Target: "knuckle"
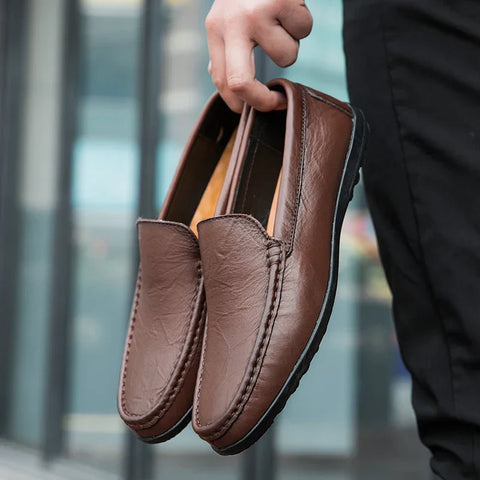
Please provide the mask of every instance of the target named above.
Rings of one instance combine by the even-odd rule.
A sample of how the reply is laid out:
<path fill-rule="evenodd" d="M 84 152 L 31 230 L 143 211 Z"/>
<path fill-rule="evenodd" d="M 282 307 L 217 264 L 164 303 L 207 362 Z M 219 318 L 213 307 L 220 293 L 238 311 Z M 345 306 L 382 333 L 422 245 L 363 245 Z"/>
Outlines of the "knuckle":
<path fill-rule="evenodd" d="M 224 18 L 225 30 L 227 30 L 232 27 L 236 25 L 242 20 L 240 16 L 236 13 L 227 13 Z"/>
<path fill-rule="evenodd" d="M 243 14 L 245 18 L 249 21 L 254 23 L 258 21 L 260 17 L 265 16 L 265 13 L 270 12 L 274 3 L 270 0 L 254 0 L 256 1 L 245 2 L 243 9 Z"/>
<path fill-rule="evenodd" d="M 208 33 L 209 32 L 214 32 L 218 30 L 219 26 L 219 22 L 218 18 L 210 13 L 206 16 L 205 23 L 205 27 Z"/>
<path fill-rule="evenodd" d="M 251 80 L 248 79 L 240 75 L 229 75 L 227 79 L 227 83 L 228 87 L 232 92 L 237 93 L 243 93 L 248 89 L 251 84 Z"/>
<path fill-rule="evenodd" d="M 212 80 L 214 84 L 219 91 L 223 91 L 225 88 L 225 83 L 224 78 L 214 73 L 212 75 Z"/>
<path fill-rule="evenodd" d="M 255 5 L 247 5 L 244 10 L 244 14 L 243 14 L 246 20 L 250 23 L 255 23 L 258 18 L 259 11 L 259 7 Z"/>

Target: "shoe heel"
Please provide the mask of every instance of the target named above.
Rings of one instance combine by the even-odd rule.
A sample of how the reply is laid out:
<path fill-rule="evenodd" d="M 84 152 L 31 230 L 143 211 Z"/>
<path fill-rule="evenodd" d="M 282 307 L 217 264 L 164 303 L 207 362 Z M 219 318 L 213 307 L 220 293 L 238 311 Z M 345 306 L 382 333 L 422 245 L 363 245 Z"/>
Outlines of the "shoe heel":
<path fill-rule="evenodd" d="M 363 165 L 365 161 L 365 156 L 366 144 L 369 131 L 369 126 L 362 111 L 354 107 L 351 107 L 353 114 L 353 125 L 352 138 L 347 158 L 341 183 L 340 195 L 339 199 L 340 203 L 338 210 L 340 214 L 340 224 L 342 223 L 348 204 L 353 198 L 355 186 L 360 182 L 360 169 Z"/>

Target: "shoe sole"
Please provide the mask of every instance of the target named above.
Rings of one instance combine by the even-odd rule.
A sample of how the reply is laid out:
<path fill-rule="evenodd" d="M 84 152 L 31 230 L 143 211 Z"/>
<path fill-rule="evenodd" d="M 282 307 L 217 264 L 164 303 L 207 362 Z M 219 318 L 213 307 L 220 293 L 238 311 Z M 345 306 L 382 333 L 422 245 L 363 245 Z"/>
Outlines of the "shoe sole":
<path fill-rule="evenodd" d="M 143 442 L 149 444 L 156 444 L 165 442 L 169 440 L 178 434 L 190 423 L 192 414 L 192 408 L 190 408 L 182 418 L 172 427 L 168 430 L 162 434 L 157 436 L 144 438 L 137 434 L 138 438 Z"/>
<path fill-rule="evenodd" d="M 341 230 L 345 214 L 349 203 L 353 197 L 354 188 L 360 179 L 359 170 L 364 161 L 367 134 L 369 128 L 362 111 L 350 106 L 353 113 L 353 127 L 349 150 L 345 164 L 336 203 L 334 219 L 334 226 L 330 262 L 330 271 L 325 300 L 314 330 L 305 348 L 287 380 L 271 405 L 261 418 L 248 434 L 232 445 L 221 448 L 211 447 L 219 454 L 225 456 L 237 454 L 248 448 L 261 438 L 273 423 L 276 417 L 284 408 L 288 399 L 297 389 L 301 378 L 306 373 L 326 331 L 334 302 L 337 284 L 339 256 L 339 245 Z"/>

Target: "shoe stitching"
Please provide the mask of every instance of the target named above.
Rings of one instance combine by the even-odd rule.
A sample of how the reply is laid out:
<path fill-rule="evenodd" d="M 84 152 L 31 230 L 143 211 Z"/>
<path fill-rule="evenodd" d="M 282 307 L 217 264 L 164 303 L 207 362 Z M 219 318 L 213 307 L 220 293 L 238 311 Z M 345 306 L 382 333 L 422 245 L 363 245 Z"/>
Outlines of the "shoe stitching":
<path fill-rule="evenodd" d="M 267 234 L 263 227 L 257 219 L 251 215 L 242 213 L 234 213 L 232 214 L 225 214 L 216 216 L 199 222 L 199 225 L 207 224 L 219 221 L 223 219 L 230 218 L 235 219 L 238 221 L 244 220 L 251 224 L 247 226 L 252 232 L 257 233 L 261 233 L 264 238 L 267 242 L 274 242 L 280 244 L 280 240 Z"/>
<path fill-rule="evenodd" d="M 131 323 L 129 327 L 128 338 L 125 355 L 124 368 L 123 367 L 122 381 L 121 402 L 122 408 L 127 414 L 125 403 L 126 384 L 127 368 L 131 349 L 131 345 L 133 337 L 137 315 L 140 293 L 142 281 L 141 270 L 141 265 L 138 271 L 136 286 L 135 291 L 135 297 Z"/>
<path fill-rule="evenodd" d="M 188 356 L 180 373 L 179 379 L 177 381 L 170 394 L 170 404 L 165 406 L 159 411 L 156 414 L 148 423 L 143 423 L 139 425 L 136 425 L 136 430 L 144 430 L 152 427 L 163 415 L 170 407 L 179 391 L 183 385 L 186 374 L 191 366 L 194 354 L 197 350 L 199 336 L 202 329 L 201 328 L 204 322 L 206 311 L 206 302 L 203 302 L 202 312 L 198 323 L 195 332 L 189 351 Z"/>
<path fill-rule="evenodd" d="M 353 118 L 353 116 L 352 112 L 345 108 L 328 99 L 328 98 L 323 97 L 310 89 L 311 88 L 305 87 L 304 87 L 309 94 L 314 98 L 337 109 L 351 118 Z"/>
<path fill-rule="evenodd" d="M 125 393 L 127 369 L 128 360 L 130 353 L 131 342 L 133 338 L 133 333 L 137 317 L 141 286 L 141 280 L 138 285 L 138 292 L 136 296 L 134 315 L 132 319 L 131 334 L 129 335 L 129 339 L 126 356 L 122 387 L 122 407 L 125 413 L 132 417 L 145 417 L 145 414 L 136 414 L 129 411 L 126 406 L 126 402 Z M 194 294 L 191 302 L 189 318 L 193 317 L 192 316 L 198 294 L 200 279 L 200 265 L 197 265 L 197 281 Z M 182 354 L 182 349 L 175 359 L 174 365 L 177 365 L 178 361 Z M 175 366 L 167 383 L 168 384 L 175 373 Z M 146 416 L 149 417 L 151 413 Z M 186 336 L 188 336 L 188 330 Z M 163 404 L 166 401 L 162 401 Z"/>
<path fill-rule="evenodd" d="M 280 274 L 282 270 L 283 256 L 279 262 L 271 262 L 271 258 L 272 254 L 270 248 L 267 251 L 267 264 L 278 266 L 277 267 L 275 275 L 272 299 L 267 319 L 263 330 L 261 343 L 256 353 L 254 363 L 251 368 L 251 372 L 247 381 L 242 390 L 241 394 L 227 418 L 212 433 L 201 436 L 206 440 L 215 440 L 222 436 L 232 425 L 237 419 L 239 414 L 243 409 L 252 392 L 258 378 L 258 374 L 266 351 L 266 346 L 268 345 L 267 338 L 272 331 L 275 307 L 276 307 L 279 289 L 278 289 Z M 279 252 L 276 248 L 274 254 L 281 254 L 281 247 Z M 198 418 L 196 423 L 201 427 L 202 425 L 198 424 Z M 273 245 L 278 248 L 278 244 Z"/>
<path fill-rule="evenodd" d="M 122 408 L 128 416 L 142 418 L 143 422 L 132 424 L 137 429 L 144 429 L 153 426 L 170 407 L 184 382 L 184 378 L 192 359 L 205 311 L 205 300 L 204 302 L 200 318 L 197 324 L 193 338 L 186 351 L 186 358 L 179 375 L 170 389 L 169 393 L 162 401 L 155 411 L 147 415 L 131 413 L 126 406 L 126 383 L 127 369 L 134 329 L 137 317 L 141 286 L 141 276 L 137 288 L 134 312 L 131 325 L 125 360 L 122 385 Z M 201 276 L 201 265 L 198 261 L 197 268 L 197 280 L 195 289 L 190 308 L 189 318 L 192 318 L 197 299 L 200 292 Z M 182 355 L 183 351 L 181 349 L 175 360 L 174 365 L 177 365 Z M 175 366 L 167 383 L 168 384 L 175 374 Z M 189 336 L 187 330 L 186 338 Z"/>
<path fill-rule="evenodd" d="M 199 377 L 196 394 L 196 404 L 195 408 L 194 421 L 198 427 L 205 428 L 215 422 L 213 421 L 207 422 L 202 424 L 199 419 L 199 409 L 200 397 L 202 388 L 203 378 L 205 359 L 205 354 L 207 347 L 208 333 L 208 329 L 206 325 L 205 332 L 202 353 L 201 363 L 199 371 Z M 252 228 L 257 225 L 252 221 L 252 225 L 245 226 L 254 233 L 258 232 Z M 266 262 L 267 270 L 270 266 L 268 255 L 268 251 L 267 249 Z M 267 285 L 264 292 L 265 302 L 268 295 L 268 285 Z M 265 233 L 265 239 L 264 246 L 268 245 L 268 238 Z M 225 215 L 226 217 L 235 218 L 239 218 L 233 214 L 234 215 Z M 251 220 L 251 217 L 246 217 L 246 220 Z M 216 217 L 211 219 L 212 220 L 218 219 L 220 217 Z"/>
<path fill-rule="evenodd" d="M 139 218 L 137 221 L 137 225 L 141 224 L 152 225 L 161 225 L 178 231 L 183 234 L 187 233 L 192 244 L 194 244 L 198 251 L 198 239 L 191 229 L 185 225 L 180 223 L 175 222 L 166 220 L 149 219 Z"/>
<path fill-rule="evenodd" d="M 143 418 L 147 421 L 152 414 L 136 414 L 129 411 L 126 405 L 126 380 L 131 347 L 137 316 L 140 296 L 142 283 L 141 266 L 140 266 L 136 284 L 134 307 L 132 314 L 132 320 L 129 329 L 128 339 L 125 357 L 124 368 L 122 378 L 121 405 L 124 413 L 131 417 Z M 188 232 L 190 238 L 198 249 L 198 242 L 192 231 L 188 227 L 172 222 L 162 220 L 140 219 L 137 220 L 137 227 L 140 223 L 155 225 L 165 225 L 182 233 Z M 192 304 L 190 308 L 190 319 L 192 316 L 196 299 L 198 295 L 198 291 L 201 274 L 201 265 L 199 261 L 197 268 L 197 282 L 194 295 L 192 299 Z M 175 360 L 174 365 L 177 364 L 182 352 L 181 350 Z M 169 379 L 169 383 L 175 372 L 175 366 Z M 168 396 L 162 403 L 169 399 Z"/>
<path fill-rule="evenodd" d="M 257 350 L 253 367 L 248 380 L 239 399 L 237 401 L 235 406 L 227 418 L 221 426 L 217 427 L 215 431 L 203 437 L 207 440 L 213 440 L 217 439 L 225 433 L 237 419 L 239 414 L 243 409 L 254 388 L 262 362 L 266 349 L 268 332 L 271 332 L 272 321 L 278 295 L 278 288 L 280 273 L 282 269 L 278 263 L 274 263 L 277 267 L 275 274 L 273 294 L 267 321 L 265 325 L 260 346 Z M 270 252 L 268 249 L 267 254 L 267 265 L 270 261 Z"/>
<path fill-rule="evenodd" d="M 246 227 L 255 234 L 260 233 L 263 237 L 266 246 L 268 242 L 272 242 L 272 248 L 274 245 L 281 246 L 278 240 L 268 235 L 261 227 L 258 222 L 254 217 L 244 214 L 225 214 L 219 216 L 213 217 L 200 223 L 210 223 L 219 221 L 224 218 L 235 219 L 241 221 L 245 220 L 247 223 Z M 205 360 L 205 352 L 207 347 L 208 335 L 208 318 L 205 323 L 205 331 L 203 344 L 202 348 L 201 359 L 195 397 L 194 422 L 198 427 L 205 427 L 214 422 L 202 424 L 199 419 L 199 410 L 200 396 L 202 388 L 204 370 Z M 267 268 L 272 266 L 274 264 L 269 260 L 268 249 L 267 251 Z"/>
<path fill-rule="evenodd" d="M 138 294 L 136 297 L 136 305 L 134 311 L 134 315 L 132 322 L 131 334 L 129 337 L 129 341 L 126 356 L 124 375 L 124 379 L 122 391 L 122 407 L 125 413 L 132 417 L 149 417 L 153 414 L 151 413 L 147 415 L 143 414 L 136 414 L 129 411 L 126 406 L 125 392 L 127 370 L 128 358 L 129 358 L 131 341 L 133 337 L 133 332 L 137 316 L 141 285 L 141 281 L 138 287 Z M 192 316 L 198 294 L 201 273 L 200 262 L 197 266 L 197 281 L 194 294 L 191 303 L 189 311 L 189 318 L 192 318 Z M 182 355 L 182 350 L 180 350 L 173 364 L 177 365 L 178 361 Z M 167 385 L 171 380 L 175 374 L 175 365 L 169 379 Z M 170 395 L 171 390 L 166 400 L 161 401 L 161 405 L 163 405 Z M 190 344 L 187 350 L 187 357 L 188 359 L 189 349 L 191 346 Z M 188 336 L 189 331 L 187 330 L 185 341 Z M 177 380 L 172 388 L 176 386 L 178 379 Z"/>
<path fill-rule="evenodd" d="M 203 379 L 204 365 L 206 347 L 208 330 L 207 328 L 205 331 L 205 339 L 203 347 L 200 373 L 199 382 L 196 398 L 195 419 L 195 423 L 200 427 L 206 427 L 212 424 L 214 422 L 208 422 L 204 424 L 200 423 L 199 418 L 199 401 L 202 384 Z M 269 258 L 269 250 L 267 250 L 266 257 L 266 263 L 268 269 L 272 264 Z M 271 303 L 274 303 L 273 298 Z"/>
<path fill-rule="evenodd" d="M 196 388 L 195 401 L 196 404 L 194 414 L 194 423 L 200 427 L 204 426 L 199 422 L 199 404 L 200 394 L 202 387 L 204 369 L 205 359 L 206 346 L 207 342 L 208 322 L 208 317 L 205 322 L 205 330 L 202 348 L 201 357 L 198 380 Z"/>
<path fill-rule="evenodd" d="M 301 143 L 301 155 L 300 168 L 299 168 L 296 180 L 296 196 L 293 220 L 293 224 L 288 245 L 287 257 L 291 254 L 296 233 L 301 194 L 301 191 L 303 183 L 306 147 L 306 135 L 307 137 L 306 129 L 307 109 L 305 91 L 303 87 L 301 91 L 302 99 L 302 110 Z"/>

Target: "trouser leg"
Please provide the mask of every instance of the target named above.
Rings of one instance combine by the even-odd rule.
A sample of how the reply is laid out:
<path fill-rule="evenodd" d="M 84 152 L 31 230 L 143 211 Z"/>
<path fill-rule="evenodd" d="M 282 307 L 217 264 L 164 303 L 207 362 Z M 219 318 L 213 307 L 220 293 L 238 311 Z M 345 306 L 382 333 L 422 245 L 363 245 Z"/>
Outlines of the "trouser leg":
<path fill-rule="evenodd" d="M 412 397 L 420 438 L 432 453 L 431 468 L 439 477 L 449 480 L 480 480 L 480 2 L 472 0 L 344 0 L 344 35 L 349 90 L 352 103 L 364 109 L 371 128 L 367 162 L 364 168 L 364 178 L 368 201 L 377 234 L 382 260 L 392 292 L 395 324 L 401 355 L 412 377 Z"/>

